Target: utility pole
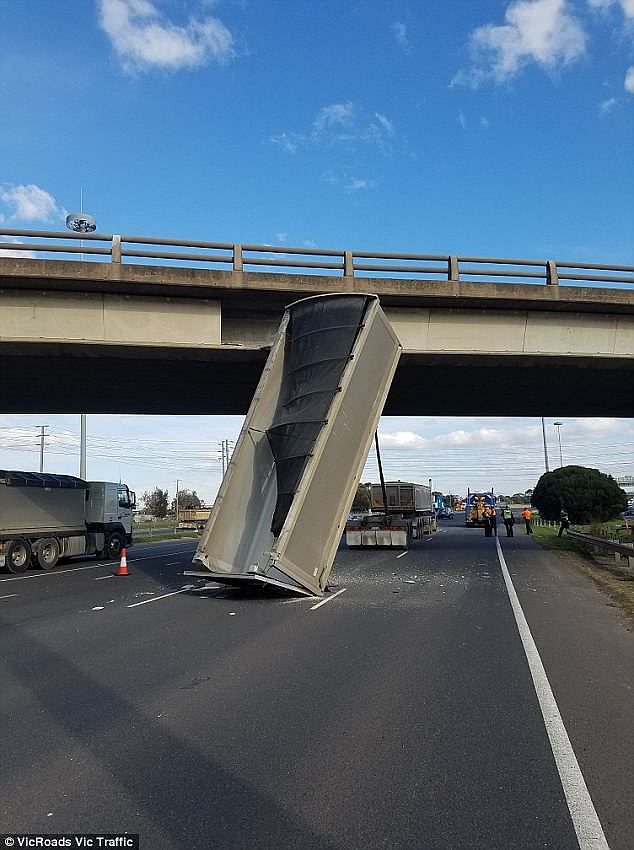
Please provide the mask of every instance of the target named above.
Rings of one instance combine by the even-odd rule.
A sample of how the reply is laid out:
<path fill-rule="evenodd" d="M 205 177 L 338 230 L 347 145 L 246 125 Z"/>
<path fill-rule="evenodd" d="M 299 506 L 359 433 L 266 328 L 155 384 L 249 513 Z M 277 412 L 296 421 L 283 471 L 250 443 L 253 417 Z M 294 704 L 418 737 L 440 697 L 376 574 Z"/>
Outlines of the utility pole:
<path fill-rule="evenodd" d="M 543 436 L 543 443 L 545 463 L 545 469 L 546 473 L 550 472 L 549 467 L 548 453 L 547 451 L 546 434 L 544 418 L 545 417 L 541 417 L 542 430 Z"/>
<path fill-rule="evenodd" d="M 85 480 L 86 478 L 86 414 L 80 414 L 80 466 L 79 475 L 80 479 Z"/>
<path fill-rule="evenodd" d="M 177 526 L 178 522 L 179 500 L 179 481 L 177 478 L 176 483 L 176 487 L 175 510 L 175 523 Z"/>
<path fill-rule="evenodd" d="M 40 462 L 39 469 L 40 473 L 43 473 L 44 467 L 44 449 L 45 437 L 48 436 L 45 432 L 45 429 L 49 427 L 48 425 L 40 425 Z"/>
<path fill-rule="evenodd" d="M 552 424 L 557 428 L 560 460 L 560 467 L 563 467 L 562 450 L 561 441 L 561 437 L 560 428 L 564 423 L 560 421 L 556 421 Z"/>

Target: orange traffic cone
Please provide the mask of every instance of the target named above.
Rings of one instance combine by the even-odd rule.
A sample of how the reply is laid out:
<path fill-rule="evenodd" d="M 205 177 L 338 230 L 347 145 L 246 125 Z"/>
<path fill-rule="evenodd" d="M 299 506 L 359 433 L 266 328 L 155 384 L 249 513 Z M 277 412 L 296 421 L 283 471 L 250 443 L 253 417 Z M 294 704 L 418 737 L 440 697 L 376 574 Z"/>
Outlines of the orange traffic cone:
<path fill-rule="evenodd" d="M 115 574 L 115 575 L 120 576 L 128 576 L 129 574 L 127 563 L 126 548 L 122 548 L 121 555 L 120 564 Z"/>

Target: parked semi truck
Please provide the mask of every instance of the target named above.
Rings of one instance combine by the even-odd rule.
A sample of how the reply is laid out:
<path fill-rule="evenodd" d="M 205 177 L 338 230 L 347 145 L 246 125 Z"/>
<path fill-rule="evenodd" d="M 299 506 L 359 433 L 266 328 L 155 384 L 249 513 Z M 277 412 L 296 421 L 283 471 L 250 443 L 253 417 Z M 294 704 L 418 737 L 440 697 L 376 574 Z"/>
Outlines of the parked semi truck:
<path fill-rule="evenodd" d="M 202 508 L 179 508 L 177 520 L 178 522 L 178 528 L 182 529 L 203 530 L 211 513 L 212 508 L 200 507 Z"/>
<path fill-rule="evenodd" d="M 492 489 L 490 492 L 480 492 L 468 493 L 465 509 L 465 525 L 468 527 L 481 527 L 484 523 L 484 508 L 496 508 L 496 498 Z"/>
<path fill-rule="evenodd" d="M 71 476 L 42 473 L 0 470 L 0 565 L 13 573 L 23 573 L 33 564 L 47 570 L 53 569 L 61 558 L 85 555 L 113 558 L 118 557 L 123 547 L 131 544 L 132 513 L 136 503 L 135 494 L 124 484 L 105 482 L 89 482 Z"/>
<path fill-rule="evenodd" d="M 372 513 L 359 519 L 347 520 L 345 533 L 346 543 L 350 548 L 359 548 L 380 546 L 407 549 L 411 542 L 435 531 L 437 526 L 433 495 L 428 486 L 411 482 L 394 481 L 384 483 L 387 499 L 387 511 L 384 502 L 382 484 L 371 484 L 371 503 Z"/>

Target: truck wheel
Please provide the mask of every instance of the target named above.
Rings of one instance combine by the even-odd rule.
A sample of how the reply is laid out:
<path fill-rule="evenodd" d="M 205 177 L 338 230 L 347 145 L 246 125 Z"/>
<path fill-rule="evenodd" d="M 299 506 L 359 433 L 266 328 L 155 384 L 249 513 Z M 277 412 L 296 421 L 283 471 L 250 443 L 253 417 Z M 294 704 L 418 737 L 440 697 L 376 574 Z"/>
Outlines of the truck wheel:
<path fill-rule="evenodd" d="M 5 562 L 8 569 L 11 573 L 23 573 L 28 569 L 31 559 L 32 552 L 30 543 L 26 539 L 20 538 L 9 541 L 5 551 Z"/>
<path fill-rule="evenodd" d="M 124 544 L 122 535 L 118 532 L 114 532 L 107 538 L 105 551 L 107 552 L 109 558 L 113 559 L 119 557 Z"/>
<path fill-rule="evenodd" d="M 46 570 L 51 570 L 57 565 L 60 553 L 60 546 L 58 541 L 54 538 L 46 538 L 39 541 L 34 548 L 34 559 L 41 569 Z"/>

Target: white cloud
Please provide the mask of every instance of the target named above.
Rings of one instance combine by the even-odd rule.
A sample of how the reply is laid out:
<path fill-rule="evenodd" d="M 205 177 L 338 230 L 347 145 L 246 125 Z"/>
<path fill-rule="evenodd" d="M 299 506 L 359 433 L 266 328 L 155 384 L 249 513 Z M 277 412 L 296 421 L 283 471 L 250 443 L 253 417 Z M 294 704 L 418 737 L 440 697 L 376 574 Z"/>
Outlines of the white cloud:
<path fill-rule="evenodd" d="M 409 47 L 408 35 L 406 26 L 401 22 L 394 22 L 391 27 L 392 33 L 396 41 L 401 47 L 405 48 Z"/>
<path fill-rule="evenodd" d="M 280 147 L 288 153 L 295 154 L 304 139 L 300 134 L 283 132 L 283 133 L 276 135 L 270 137 L 270 141 Z"/>
<path fill-rule="evenodd" d="M 99 22 L 127 71 L 139 71 L 157 68 L 172 71 L 203 66 L 213 61 L 222 63 L 234 57 L 233 36 L 221 21 L 213 17 L 207 17 L 200 19 L 190 18 L 185 26 L 179 26 L 166 19 L 149 0 L 99 0 Z"/>
<path fill-rule="evenodd" d="M 0 258 L 20 258 L 22 259 L 27 258 L 34 259 L 36 256 L 34 251 L 6 249 L 0 246 Z M 0 237 L 0 243 L 5 244 L 16 244 L 20 242 L 17 238 L 8 238 Z"/>
<path fill-rule="evenodd" d="M 480 119 L 480 126 L 485 129 L 489 129 L 490 123 L 486 116 L 481 116 Z"/>
<path fill-rule="evenodd" d="M 349 194 L 359 191 L 363 191 L 371 189 L 375 187 L 375 182 L 367 179 L 351 178 L 348 183 L 344 187 L 344 191 Z"/>
<path fill-rule="evenodd" d="M 586 35 L 579 21 L 571 14 L 567 0 L 516 0 L 507 7 L 504 25 L 485 24 L 471 33 L 470 42 L 478 60 L 471 69 L 458 72 L 452 81 L 452 85 L 463 84 L 475 88 L 489 78 L 500 84 L 514 77 L 523 67 L 532 62 L 546 69 L 553 69 L 561 64 L 566 65 L 584 54 L 586 45 Z"/>
<path fill-rule="evenodd" d="M 375 118 L 361 134 L 362 140 L 375 146 L 384 153 L 391 153 L 392 149 L 392 144 L 395 134 L 393 123 L 383 114 L 376 112 Z"/>
<path fill-rule="evenodd" d="M 277 234 L 276 232 L 276 237 L 280 243 L 283 243 L 287 238 L 288 234 L 285 232 L 278 232 Z"/>
<path fill-rule="evenodd" d="M 466 119 L 464 114 L 461 110 L 458 114 L 457 119 L 458 123 L 460 124 L 463 129 L 466 128 Z"/>
<path fill-rule="evenodd" d="M 318 113 L 313 123 L 313 127 L 317 133 L 335 127 L 345 127 L 350 126 L 354 118 L 355 109 L 353 104 L 349 101 L 342 103 L 336 103 L 323 107 Z"/>
<path fill-rule="evenodd" d="M 627 92 L 634 94 L 634 66 L 630 66 L 626 72 L 624 83 L 624 87 Z"/>
<path fill-rule="evenodd" d="M 604 11 L 614 6 L 619 6 L 626 18 L 629 17 L 634 17 L 634 0 L 588 0 L 588 5 L 592 8 Z"/>
<path fill-rule="evenodd" d="M 317 248 L 317 243 L 310 239 L 308 239 L 303 241 L 303 246 L 309 248 Z"/>
<path fill-rule="evenodd" d="M 0 186 L 0 200 L 10 207 L 9 218 L 15 221 L 40 221 L 44 222 L 64 218 L 65 210 L 59 205 L 51 194 L 35 184 L 28 185 L 6 186 Z"/>
<path fill-rule="evenodd" d="M 599 104 L 599 110 L 600 114 L 604 115 L 613 110 L 618 104 L 618 100 L 614 97 L 610 97 Z"/>

